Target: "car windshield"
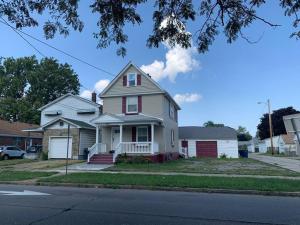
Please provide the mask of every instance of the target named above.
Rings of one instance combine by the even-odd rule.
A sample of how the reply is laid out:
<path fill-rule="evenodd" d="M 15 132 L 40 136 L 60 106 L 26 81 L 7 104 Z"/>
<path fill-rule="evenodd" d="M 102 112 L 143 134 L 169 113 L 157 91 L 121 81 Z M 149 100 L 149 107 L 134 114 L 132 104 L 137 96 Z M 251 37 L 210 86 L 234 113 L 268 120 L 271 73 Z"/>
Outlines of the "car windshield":
<path fill-rule="evenodd" d="M 0 147 L 0 150 L 3 150 L 4 148 L 5 147 Z"/>

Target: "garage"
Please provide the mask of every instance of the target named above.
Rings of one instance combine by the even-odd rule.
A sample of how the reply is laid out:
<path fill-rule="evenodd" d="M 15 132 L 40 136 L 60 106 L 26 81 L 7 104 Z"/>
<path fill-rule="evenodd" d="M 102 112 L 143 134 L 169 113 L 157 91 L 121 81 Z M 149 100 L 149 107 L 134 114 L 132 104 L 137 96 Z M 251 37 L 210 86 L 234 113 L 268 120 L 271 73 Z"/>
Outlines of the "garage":
<path fill-rule="evenodd" d="M 195 157 L 200 158 L 205 157 L 218 158 L 222 157 L 231 158 L 238 158 L 238 147 L 237 134 L 234 128 L 226 127 L 205 127 L 189 126 L 184 127 L 179 127 L 179 146 L 180 154 L 184 155 L 184 157 Z"/>
<path fill-rule="evenodd" d="M 67 146 L 68 138 L 66 137 L 50 137 L 49 146 L 49 158 L 54 159 L 63 159 L 67 158 Z M 72 138 L 69 138 L 69 149 L 68 158 L 72 158 Z"/>
<path fill-rule="evenodd" d="M 217 158 L 218 154 L 217 149 L 217 141 L 196 141 L 196 156 L 199 157 L 208 157 Z"/>

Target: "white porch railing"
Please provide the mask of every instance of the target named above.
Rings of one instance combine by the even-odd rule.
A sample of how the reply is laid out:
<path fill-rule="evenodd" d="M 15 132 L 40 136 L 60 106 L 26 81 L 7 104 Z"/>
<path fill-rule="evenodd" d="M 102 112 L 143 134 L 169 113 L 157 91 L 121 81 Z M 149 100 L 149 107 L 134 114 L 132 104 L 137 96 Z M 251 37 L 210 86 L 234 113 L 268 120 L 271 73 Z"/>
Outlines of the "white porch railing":
<path fill-rule="evenodd" d="M 93 155 L 101 153 L 106 153 L 106 144 L 100 143 L 95 143 L 93 146 L 88 149 L 89 151 L 88 158 L 88 162 L 90 162 L 90 159 Z"/>
<path fill-rule="evenodd" d="M 113 157 L 113 162 L 115 162 L 115 160 L 119 154 L 125 154 L 123 153 L 132 154 L 153 154 L 157 152 L 158 152 L 158 144 L 154 142 L 152 150 L 152 142 L 122 142 L 118 144 L 115 150 Z"/>

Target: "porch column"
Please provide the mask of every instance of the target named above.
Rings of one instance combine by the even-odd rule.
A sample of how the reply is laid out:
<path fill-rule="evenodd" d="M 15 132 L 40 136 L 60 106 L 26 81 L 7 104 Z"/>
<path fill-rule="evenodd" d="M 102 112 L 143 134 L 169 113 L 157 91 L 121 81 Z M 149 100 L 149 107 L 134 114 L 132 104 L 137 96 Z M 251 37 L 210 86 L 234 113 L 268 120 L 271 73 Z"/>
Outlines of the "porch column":
<path fill-rule="evenodd" d="M 99 126 L 97 123 L 96 128 L 96 150 L 98 153 L 98 149 L 99 137 Z"/>
<path fill-rule="evenodd" d="M 152 122 L 151 127 L 151 153 L 154 154 L 154 125 Z"/>
<path fill-rule="evenodd" d="M 123 137 L 123 126 L 121 123 L 120 128 L 120 143 L 122 143 Z"/>

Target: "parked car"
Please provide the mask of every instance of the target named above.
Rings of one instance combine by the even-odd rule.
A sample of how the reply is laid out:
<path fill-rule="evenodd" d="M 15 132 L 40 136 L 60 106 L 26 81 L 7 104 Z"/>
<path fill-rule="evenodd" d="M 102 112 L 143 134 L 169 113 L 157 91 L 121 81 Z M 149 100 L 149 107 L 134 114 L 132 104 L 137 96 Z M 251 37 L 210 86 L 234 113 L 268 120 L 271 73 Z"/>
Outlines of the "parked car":
<path fill-rule="evenodd" d="M 0 146 L 0 158 L 4 159 L 5 160 L 9 159 L 10 158 L 23 158 L 26 152 L 18 147 L 16 146 Z"/>

